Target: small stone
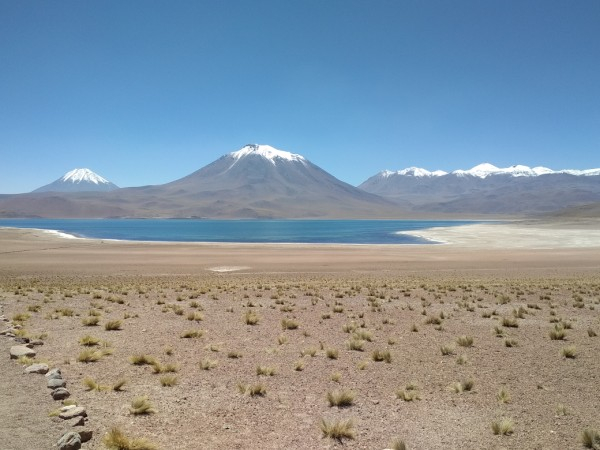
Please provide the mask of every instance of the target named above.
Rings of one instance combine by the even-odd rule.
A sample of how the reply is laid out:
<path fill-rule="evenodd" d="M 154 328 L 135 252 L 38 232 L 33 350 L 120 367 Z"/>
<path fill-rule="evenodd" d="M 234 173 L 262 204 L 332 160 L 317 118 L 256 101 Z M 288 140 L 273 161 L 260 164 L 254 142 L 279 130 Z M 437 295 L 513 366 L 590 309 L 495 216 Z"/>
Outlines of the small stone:
<path fill-rule="evenodd" d="M 17 337 L 13 340 L 17 343 L 20 344 L 29 344 L 30 340 L 29 338 L 25 337 Z"/>
<path fill-rule="evenodd" d="M 81 437 L 79 433 L 73 432 L 66 432 L 59 440 L 57 444 L 59 450 L 80 450 L 82 442 Z"/>
<path fill-rule="evenodd" d="M 60 408 L 60 412 L 65 412 L 73 409 L 77 407 L 77 405 L 65 405 Z"/>
<path fill-rule="evenodd" d="M 11 359 L 17 359 L 22 356 L 31 357 L 35 357 L 36 353 L 35 351 L 29 348 L 25 345 L 18 345 L 16 346 L 12 346 L 10 349 L 10 355 Z"/>
<path fill-rule="evenodd" d="M 78 431 L 79 434 L 81 438 L 81 442 L 83 443 L 87 442 L 91 440 L 93 436 L 93 431 L 88 429 L 89 430 L 84 430 Z"/>
<path fill-rule="evenodd" d="M 29 366 L 25 368 L 25 373 L 30 373 L 45 374 L 48 372 L 49 368 L 47 364 L 41 363 L 37 363 Z"/>
<path fill-rule="evenodd" d="M 88 416 L 84 407 L 77 407 L 61 413 L 60 412 L 59 417 L 62 419 L 66 420 L 71 419 L 78 416 Z"/>
<path fill-rule="evenodd" d="M 63 387 L 59 387 L 59 388 L 53 390 L 51 393 L 53 400 L 63 400 L 69 397 L 70 393 L 67 389 Z"/>
<path fill-rule="evenodd" d="M 59 368 L 56 368 L 52 369 L 45 375 L 48 379 L 57 378 L 62 378 L 61 372 Z"/>
<path fill-rule="evenodd" d="M 61 388 L 66 386 L 66 381 L 61 378 L 52 378 L 47 381 L 47 387 L 51 389 Z"/>
<path fill-rule="evenodd" d="M 44 342 L 40 339 L 33 339 L 35 340 L 29 340 L 31 341 L 29 343 L 33 346 L 40 346 L 44 345 Z"/>
<path fill-rule="evenodd" d="M 1 331 L 0 330 L 0 335 L 12 335 L 14 336 L 13 330 L 12 328 L 8 328 Z"/>

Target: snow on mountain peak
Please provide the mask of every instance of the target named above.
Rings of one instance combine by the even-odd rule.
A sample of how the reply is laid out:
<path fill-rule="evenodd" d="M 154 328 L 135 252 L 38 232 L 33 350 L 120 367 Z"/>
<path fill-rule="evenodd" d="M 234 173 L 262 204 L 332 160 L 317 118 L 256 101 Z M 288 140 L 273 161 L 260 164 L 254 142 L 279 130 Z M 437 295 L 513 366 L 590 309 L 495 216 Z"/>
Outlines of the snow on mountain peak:
<path fill-rule="evenodd" d="M 440 170 L 438 170 L 431 172 L 425 169 L 416 167 L 410 167 L 395 172 L 387 170 L 383 171 L 380 173 L 382 177 L 387 178 L 391 176 L 396 175 L 410 176 L 419 178 L 424 177 L 433 177 L 442 176 L 448 173 Z"/>
<path fill-rule="evenodd" d="M 66 173 L 61 179 L 61 181 L 66 182 L 77 183 L 86 182 L 90 182 L 94 184 L 109 184 L 110 182 L 92 171 L 86 168 L 77 168 L 73 170 Z"/>
<path fill-rule="evenodd" d="M 258 155 L 268 160 L 275 165 L 277 159 L 281 159 L 289 161 L 297 161 L 304 162 L 305 158 L 300 155 L 276 149 L 268 145 L 248 144 L 238 151 L 230 153 L 231 156 L 237 160 L 249 155 Z"/>

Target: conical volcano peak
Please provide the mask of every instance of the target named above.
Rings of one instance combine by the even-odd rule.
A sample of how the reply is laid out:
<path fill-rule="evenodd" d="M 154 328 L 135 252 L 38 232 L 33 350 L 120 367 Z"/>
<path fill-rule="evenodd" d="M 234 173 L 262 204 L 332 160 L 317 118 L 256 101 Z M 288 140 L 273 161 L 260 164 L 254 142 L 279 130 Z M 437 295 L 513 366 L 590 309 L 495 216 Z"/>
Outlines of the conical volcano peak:
<path fill-rule="evenodd" d="M 109 181 L 87 168 L 77 168 L 73 170 L 66 173 L 61 179 L 64 182 L 80 183 L 81 182 L 88 182 L 96 184 L 106 184 L 110 183 Z"/>
<path fill-rule="evenodd" d="M 270 161 L 275 164 L 277 159 L 280 159 L 290 161 L 306 161 L 303 156 L 285 151 L 279 150 L 269 145 L 253 144 L 248 144 L 241 149 L 230 154 L 233 158 L 238 159 L 252 155 L 258 155 Z"/>

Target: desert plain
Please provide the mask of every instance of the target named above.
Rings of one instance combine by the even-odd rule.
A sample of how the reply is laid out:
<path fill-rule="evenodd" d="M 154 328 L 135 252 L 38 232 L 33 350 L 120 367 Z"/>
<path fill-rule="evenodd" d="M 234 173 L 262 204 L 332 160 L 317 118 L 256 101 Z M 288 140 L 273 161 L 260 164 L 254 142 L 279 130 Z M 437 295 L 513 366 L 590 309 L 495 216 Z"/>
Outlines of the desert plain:
<path fill-rule="evenodd" d="M 55 414 L 65 401 L 86 407 L 88 419 L 83 427 L 93 433 L 82 449 L 127 448 L 110 446 L 110 431 L 118 429 L 130 439 L 131 448 L 190 449 L 376 449 L 393 448 L 424 449 L 577 449 L 600 444 L 593 436 L 600 428 L 600 222 L 593 220 L 559 221 L 475 225 L 424 231 L 419 234 L 444 245 L 278 245 L 126 242 L 67 238 L 38 230 L 0 229 L 0 312 L 6 319 L 0 330 L 16 325 L 17 337 L 43 341 L 33 359 L 10 360 L 9 351 L 15 340 L 0 335 L 0 449 L 50 449 L 71 426 Z M 24 374 L 24 366 L 40 361 L 61 369 L 71 396 L 63 402 L 52 400 L 43 374 Z"/>

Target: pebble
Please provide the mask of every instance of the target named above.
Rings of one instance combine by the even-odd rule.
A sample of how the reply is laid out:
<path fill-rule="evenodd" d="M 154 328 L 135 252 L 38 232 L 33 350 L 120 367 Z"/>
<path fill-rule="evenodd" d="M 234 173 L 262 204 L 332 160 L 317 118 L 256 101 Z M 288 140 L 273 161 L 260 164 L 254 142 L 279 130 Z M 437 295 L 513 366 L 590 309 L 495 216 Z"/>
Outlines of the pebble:
<path fill-rule="evenodd" d="M 47 364 L 41 363 L 37 363 L 29 366 L 24 369 L 25 373 L 30 373 L 45 374 L 48 372 L 49 368 Z"/>
<path fill-rule="evenodd" d="M 11 359 L 17 359 L 22 356 L 31 357 L 35 357 L 36 353 L 36 352 L 25 345 L 15 345 L 17 346 L 12 346 L 10 349 L 10 355 Z"/>
<path fill-rule="evenodd" d="M 57 447 L 61 450 L 79 450 L 81 447 L 82 441 L 81 437 L 79 433 L 73 432 L 67 432 L 58 440 Z"/>
<path fill-rule="evenodd" d="M 57 378 L 62 378 L 61 372 L 59 368 L 53 368 L 55 369 L 51 369 L 46 375 L 46 376 L 48 379 Z"/>

